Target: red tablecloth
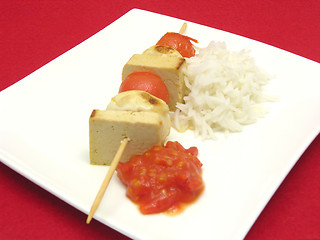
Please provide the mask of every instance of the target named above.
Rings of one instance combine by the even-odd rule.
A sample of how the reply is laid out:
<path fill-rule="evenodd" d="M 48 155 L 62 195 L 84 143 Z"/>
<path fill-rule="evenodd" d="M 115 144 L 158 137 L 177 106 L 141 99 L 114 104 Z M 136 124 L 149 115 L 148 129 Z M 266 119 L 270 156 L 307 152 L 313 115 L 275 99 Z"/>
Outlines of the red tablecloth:
<path fill-rule="evenodd" d="M 231 32 L 261 41 L 316 61 L 320 63 L 320 0 L 263 1 L 249 0 L 244 1 L 230 0 L 201 1 L 197 0 L 181 1 L 158 1 L 148 0 L 94 1 L 72 0 L 68 1 L 40 0 L 24 1 L 13 0 L 0 2 L 0 90 L 4 89 L 91 36 L 133 8 L 139 8 L 180 18 Z M 80 212 L 21 176 L 1 163 L 0 168 L 0 207 L 1 211 L 0 224 L 0 239 L 126 239 L 128 238 L 94 220 L 90 225 L 85 225 L 86 215 Z M 314 240 L 320 238 L 320 137 L 318 136 L 304 153 L 270 201 L 248 234 L 245 240 L 266 239 Z"/>

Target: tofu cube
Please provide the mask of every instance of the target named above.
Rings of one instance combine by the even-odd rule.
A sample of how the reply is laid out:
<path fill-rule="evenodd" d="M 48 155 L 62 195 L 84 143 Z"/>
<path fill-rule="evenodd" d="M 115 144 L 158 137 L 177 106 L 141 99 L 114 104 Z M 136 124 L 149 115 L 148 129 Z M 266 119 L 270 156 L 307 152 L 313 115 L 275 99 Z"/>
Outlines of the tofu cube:
<path fill-rule="evenodd" d="M 142 154 L 153 146 L 163 144 L 166 137 L 169 133 L 170 129 L 170 123 L 163 122 L 163 118 L 158 113 L 154 112 L 140 111 L 142 112 L 129 111 L 97 110 L 94 109 L 89 120 L 89 130 L 90 162 L 91 164 L 100 165 L 110 165 L 120 145 L 121 141 L 125 138 L 129 138 L 129 141 L 120 161 L 125 162 L 129 160 L 132 155 L 137 154 Z"/>
<path fill-rule="evenodd" d="M 172 53 L 172 51 L 167 54 L 164 54 L 163 48 L 161 45 L 162 51 L 154 51 L 154 49 L 147 50 L 142 54 L 137 54 L 133 55 L 125 65 L 123 69 L 122 76 L 122 81 L 131 73 L 135 71 L 150 71 L 160 76 L 163 81 L 167 87 L 169 92 L 170 99 L 168 104 L 170 111 L 175 111 L 177 102 L 183 102 L 183 97 L 185 96 L 186 88 L 184 81 L 184 77 L 181 69 L 185 63 L 185 60 L 179 53 L 177 54 Z"/>

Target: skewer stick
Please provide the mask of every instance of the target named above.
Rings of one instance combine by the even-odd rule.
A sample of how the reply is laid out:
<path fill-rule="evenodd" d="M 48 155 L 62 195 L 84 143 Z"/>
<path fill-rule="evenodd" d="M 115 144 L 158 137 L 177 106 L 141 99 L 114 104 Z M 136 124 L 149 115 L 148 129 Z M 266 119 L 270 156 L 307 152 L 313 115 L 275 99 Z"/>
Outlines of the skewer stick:
<path fill-rule="evenodd" d="M 187 24 L 185 21 L 179 31 L 179 34 L 183 34 L 185 32 L 187 25 Z"/>
<path fill-rule="evenodd" d="M 112 162 L 105 178 L 101 186 L 93 203 L 90 211 L 87 218 L 86 223 L 89 224 L 92 219 L 94 214 L 98 208 L 106 190 L 119 162 L 125 148 L 129 140 L 128 138 L 124 138 L 121 142 L 121 143 L 114 158 Z"/>

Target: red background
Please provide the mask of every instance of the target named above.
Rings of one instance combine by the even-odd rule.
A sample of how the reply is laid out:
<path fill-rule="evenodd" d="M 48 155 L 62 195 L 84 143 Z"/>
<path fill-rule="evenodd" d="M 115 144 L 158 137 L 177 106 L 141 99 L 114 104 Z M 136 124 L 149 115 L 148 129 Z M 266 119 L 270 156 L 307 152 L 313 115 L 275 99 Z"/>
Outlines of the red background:
<path fill-rule="evenodd" d="M 197 1 L 193 0 L 183 1 L 165 1 L 144 0 L 92 1 L 75 0 L 65 1 L 44 0 L 22 1 L 13 0 L 0 2 L 0 91 L 8 87 L 94 34 L 133 8 L 139 8 L 195 22 L 248 37 L 286 50 L 318 62 L 320 62 L 320 0 L 262 1 L 249 0 L 243 1 L 229 0 Z M 95 220 L 89 225 L 85 223 L 86 215 L 70 206 L 18 174 L 1 163 L 0 168 L 0 207 L 1 211 L 0 224 L 0 239 L 129 239 Z M 301 157 L 261 214 L 247 235 L 246 240 L 265 239 L 315 240 L 320 238 L 320 137 L 318 136 Z"/>

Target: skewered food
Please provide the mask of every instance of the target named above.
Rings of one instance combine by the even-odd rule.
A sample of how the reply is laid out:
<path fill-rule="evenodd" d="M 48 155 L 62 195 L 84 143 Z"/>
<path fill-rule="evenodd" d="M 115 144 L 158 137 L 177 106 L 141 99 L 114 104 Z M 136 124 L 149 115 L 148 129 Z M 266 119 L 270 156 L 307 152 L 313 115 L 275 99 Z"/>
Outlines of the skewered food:
<path fill-rule="evenodd" d="M 167 32 L 157 43 L 157 45 L 167 46 L 171 47 L 175 49 L 184 57 L 189 58 L 194 56 L 195 54 L 195 50 L 191 41 L 197 43 L 198 41 L 194 39 L 179 33 L 171 32 Z"/>
<path fill-rule="evenodd" d="M 177 102 L 183 102 L 183 98 L 185 94 L 186 88 L 184 83 L 184 79 L 183 74 L 181 70 L 186 60 L 174 49 L 169 47 L 163 46 L 155 46 L 148 49 L 142 54 L 134 54 L 125 65 L 123 68 L 122 76 L 122 80 L 125 80 L 130 73 L 137 71 L 150 71 L 154 73 L 160 77 L 165 84 L 169 92 L 170 99 L 168 104 L 171 111 L 175 111 Z"/>
<path fill-rule="evenodd" d="M 128 144 L 120 160 L 122 162 L 128 161 L 131 156 L 135 154 L 141 154 L 151 147 L 155 145 L 163 144 L 170 131 L 170 125 L 171 127 L 168 105 L 162 100 L 153 96 L 146 92 L 135 90 L 121 93 L 112 99 L 106 110 L 93 110 L 89 120 L 90 152 L 90 160 L 91 164 L 106 165 L 110 165 L 116 153 L 121 141 L 125 138 L 132 139 Z"/>
<path fill-rule="evenodd" d="M 123 170 L 129 165 L 123 165 L 134 155 L 132 162 L 138 155 L 151 156 L 149 160 L 157 165 L 157 170 L 161 169 L 159 181 L 164 183 L 161 179 L 164 175 L 168 180 L 165 185 L 158 184 L 154 185 L 154 189 L 142 189 L 149 191 L 145 194 L 152 197 L 144 200 L 141 206 L 142 213 L 153 213 L 168 210 L 176 210 L 180 208 L 181 202 L 187 203 L 196 199 L 202 191 L 204 187 L 201 176 L 201 163 L 196 157 L 198 152 L 196 148 L 185 149 L 178 143 L 169 142 L 163 147 L 166 137 L 170 134 L 171 121 L 168 110 L 174 111 L 178 102 L 182 103 L 186 90 L 182 68 L 185 63 L 184 55 L 190 46 L 191 42 L 196 40 L 186 37 L 178 36 L 182 39 L 182 44 L 175 45 L 171 44 L 176 35 L 170 37 L 163 38 L 168 42 L 170 46 L 162 45 L 152 46 L 141 54 L 134 54 L 123 68 L 122 77 L 123 81 L 119 90 L 119 94 L 112 99 L 106 110 L 93 110 L 89 120 L 89 136 L 90 160 L 91 164 L 110 165 L 108 172 L 93 203 L 86 222 L 90 222 L 100 203 L 117 165 L 119 164 L 119 177 L 126 184 L 127 172 Z M 185 23 L 179 33 L 184 32 Z M 151 178 L 148 186 L 156 179 Z M 138 169 L 138 176 L 142 173 Z M 145 165 L 150 166 L 146 161 Z M 169 155 L 167 150 L 171 151 Z M 165 176 L 168 172 L 169 176 Z"/>
<path fill-rule="evenodd" d="M 147 92 L 154 96 L 159 98 L 166 102 L 168 105 L 169 101 L 169 93 L 167 87 L 159 76 L 149 71 L 135 71 L 128 75 L 124 81 L 122 81 L 119 91 L 119 93 L 130 90 L 142 90 Z"/>

